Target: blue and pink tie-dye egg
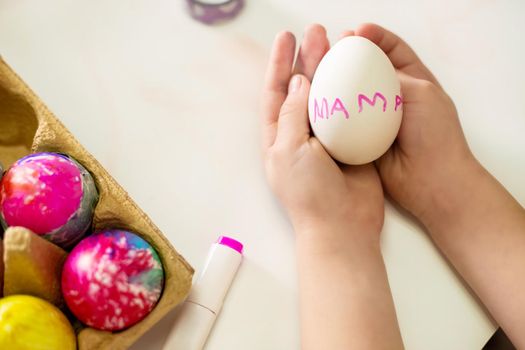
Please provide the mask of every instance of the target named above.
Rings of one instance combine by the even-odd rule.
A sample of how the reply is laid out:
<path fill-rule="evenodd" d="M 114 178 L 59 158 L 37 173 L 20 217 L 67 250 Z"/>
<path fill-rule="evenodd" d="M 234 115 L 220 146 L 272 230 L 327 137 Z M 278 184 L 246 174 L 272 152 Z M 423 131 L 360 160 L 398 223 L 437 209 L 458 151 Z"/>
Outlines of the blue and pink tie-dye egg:
<path fill-rule="evenodd" d="M 83 239 L 71 252 L 65 262 L 62 273 L 62 292 L 67 305 L 72 312 L 80 321 L 89 326 L 100 330 L 115 331 L 124 329 L 142 320 L 156 305 L 161 295 L 164 282 L 164 271 L 158 255 L 151 245 L 134 233 L 120 230 L 106 230 L 94 234 Z"/>
<path fill-rule="evenodd" d="M 3 226 L 23 226 L 64 248 L 68 248 L 78 242 L 89 228 L 92 220 L 93 211 L 98 199 L 98 193 L 91 175 L 84 167 L 66 155 L 54 153 L 37 153 L 22 158 L 16 162 L 7 170 L 0 183 L 0 219 Z"/>

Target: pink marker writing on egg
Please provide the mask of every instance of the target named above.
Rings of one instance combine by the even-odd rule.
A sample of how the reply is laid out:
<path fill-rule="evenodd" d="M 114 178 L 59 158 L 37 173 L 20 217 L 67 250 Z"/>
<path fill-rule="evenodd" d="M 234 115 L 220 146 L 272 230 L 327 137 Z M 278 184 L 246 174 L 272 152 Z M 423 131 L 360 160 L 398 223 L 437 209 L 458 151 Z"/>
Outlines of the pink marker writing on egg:
<path fill-rule="evenodd" d="M 193 286 L 188 297 L 178 312 L 171 331 L 164 346 L 164 350 L 175 350 L 179 349 L 190 350 L 201 350 L 204 346 L 228 291 L 242 260 L 243 245 L 233 238 L 222 236 L 212 246 L 205 263 L 204 268 L 197 281 Z"/>

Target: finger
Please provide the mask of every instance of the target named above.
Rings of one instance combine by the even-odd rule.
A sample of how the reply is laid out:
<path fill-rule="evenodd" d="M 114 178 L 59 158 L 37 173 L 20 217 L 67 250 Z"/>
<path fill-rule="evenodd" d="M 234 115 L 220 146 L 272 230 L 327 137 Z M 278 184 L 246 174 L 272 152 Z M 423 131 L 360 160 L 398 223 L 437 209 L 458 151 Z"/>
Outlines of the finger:
<path fill-rule="evenodd" d="M 394 142 L 385 154 L 375 161 L 377 167 L 381 174 L 384 170 L 389 168 L 394 164 L 401 164 L 400 157 L 409 156 L 411 151 L 419 149 L 422 141 L 420 128 L 422 123 L 426 123 L 426 121 L 421 119 L 421 115 L 428 115 L 428 113 L 421 112 L 421 106 L 426 104 L 422 102 L 421 95 L 421 84 L 432 84 L 425 80 L 415 78 L 402 72 L 398 72 L 398 77 L 400 81 L 403 101 L 403 116 L 398 134 Z"/>
<path fill-rule="evenodd" d="M 344 30 L 340 35 L 338 39 L 340 40 L 346 37 L 353 36 L 355 35 L 355 31 L 353 30 Z"/>
<path fill-rule="evenodd" d="M 311 81 L 319 63 L 329 49 L 330 45 L 327 37 L 325 28 L 317 23 L 306 27 L 303 40 L 300 47 L 296 63 L 294 70 L 294 74 L 301 74 L 307 77 L 307 79 Z"/>
<path fill-rule="evenodd" d="M 418 101 L 418 91 L 419 83 L 426 81 L 423 79 L 419 79 L 412 76 L 402 71 L 398 71 L 397 74 L 401 87 L 401 93 L 403 101 L 403 105 L 404 105 Z"/>
<path fill-rule="evenodd" d="M 366 38 L 370 40 L 380 47 L 385 52 L 396 69 L 404 72 L 416 78 L 429 80 L 439 86 L 439 84 L 437 80 L 426 66 L 422 62 L 416 54 L 405 41 L 403 41 L 400 37 L 376 24 L 367 23 L 360 26 L 356 29 L 355 34 Z"/>
<path fill-rule="evenodd" d="M 280 109 L 287 95 L 288 84 L 291 75 L 295 51 L 295 38 L 291 32 L 281 32 L 275 38 L 267 69 L 262 99 L 262 114 L 263 148 L 266 150 L 274 143 L 276 134 L 278 117 Z"/>
<path fill-rule="evenodd" d="M 278 124 L 277 135 L 275 144 L 297 146 L 308 140 L 310 136 L 310 131 L 309 126 L 307 109 L 310 84 L 309 80 L 303 75 L 297 74 L 292 77 L 289 86 L 288 95 L 281 108 Z"/>

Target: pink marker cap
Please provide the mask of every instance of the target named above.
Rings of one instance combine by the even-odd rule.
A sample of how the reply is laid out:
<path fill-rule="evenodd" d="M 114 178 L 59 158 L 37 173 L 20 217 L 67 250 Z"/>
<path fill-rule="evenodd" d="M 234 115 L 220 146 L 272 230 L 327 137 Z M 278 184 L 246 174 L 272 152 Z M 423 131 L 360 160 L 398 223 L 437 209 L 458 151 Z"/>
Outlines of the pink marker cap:
<path fill-rule="evenodd" d="M 224 236 L 220 236 L 217 241 L 217 243 L 223 245 L 227 246 L 236 251 L 242 254 L 243 250 L 243 244 L 240 242 L 230 237 Z"/>

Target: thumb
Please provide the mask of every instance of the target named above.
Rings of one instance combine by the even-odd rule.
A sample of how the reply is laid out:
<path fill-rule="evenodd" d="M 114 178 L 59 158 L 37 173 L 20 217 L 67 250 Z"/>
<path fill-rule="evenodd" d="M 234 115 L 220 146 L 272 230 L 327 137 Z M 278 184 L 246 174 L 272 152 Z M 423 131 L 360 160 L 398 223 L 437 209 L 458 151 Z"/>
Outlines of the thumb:
<path fill-rule="evenodd" d="M 306 77 L 300 74 L 296 74 L 290 79 L 288 90 L 288 94 L 280 110 L 277 131 L 276 143 L 295 145 L 299 145 L 310 138 L 310 129 L 308 119 L 308 98 L 310 87 L 310 83 Z"/>

